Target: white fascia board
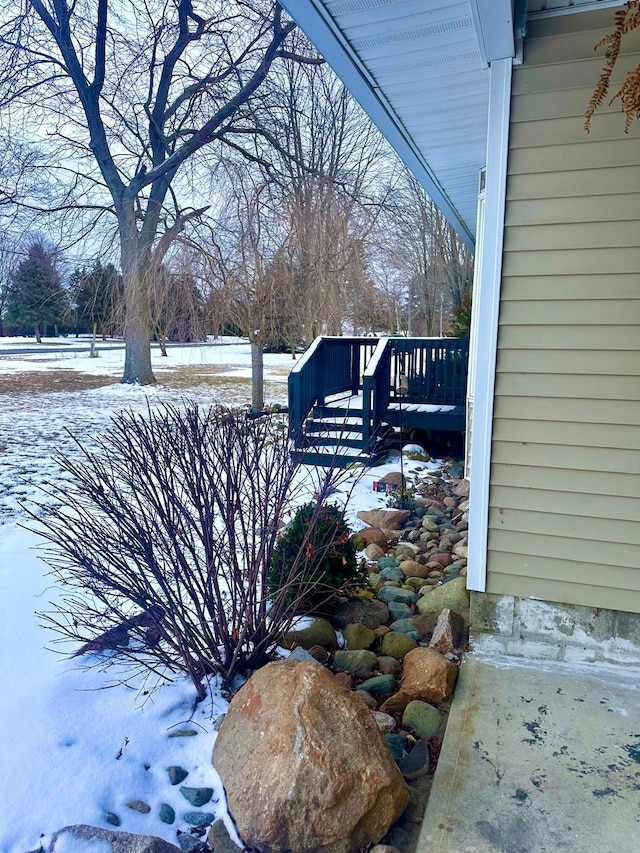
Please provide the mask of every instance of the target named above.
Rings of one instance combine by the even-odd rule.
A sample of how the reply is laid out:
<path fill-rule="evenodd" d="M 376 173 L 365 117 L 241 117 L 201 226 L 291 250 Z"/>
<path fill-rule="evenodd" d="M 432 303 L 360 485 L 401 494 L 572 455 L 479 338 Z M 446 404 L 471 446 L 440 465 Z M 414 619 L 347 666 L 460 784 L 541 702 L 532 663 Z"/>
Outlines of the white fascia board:
<path fill-rule="evenodd" d="M 515 53 L 514 24 L 511 0 L 470 0 L 472 13 L 480 50 L 485 66 L 497 59 L 514 57 Z"/>
<path fill-rule="evenodd" d="M 473 233 L 440 184 L 437 178 L 369 73 L 319 0 L 280 0 L 282 6 L 305 33 L 371 119 L 458 233 L 469 250 L 473 253 L 475 246 Z"/>
<path fill-rule="evenodd" d="M 509 57 L 493 61 L 491 65 L 487 151 L 485 215 L 482 249 L 479 253 L 478 290 L 473 297 L 477 319 L 478 339 L 476 343 L 473 388 L 474 411 L 471 441 L 471 479 L 470 483 L 467 586 L 469 590 L 485 591 L 486 585 L 490 473 L 496 362 L 504 231 L 510 105 L 513 59 Z"/>

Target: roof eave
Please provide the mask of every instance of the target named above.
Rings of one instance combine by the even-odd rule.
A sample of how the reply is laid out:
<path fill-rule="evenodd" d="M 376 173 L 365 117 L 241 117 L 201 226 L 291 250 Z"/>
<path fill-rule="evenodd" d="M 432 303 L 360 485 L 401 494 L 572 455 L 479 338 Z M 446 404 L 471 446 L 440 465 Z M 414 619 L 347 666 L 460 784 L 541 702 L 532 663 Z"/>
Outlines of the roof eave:
<path fill-rule="evenodd" d="M 475 243 L 473 233 L 444 190 L 426 160 L 417 148 L 389 106 L 385 98 L 342 34 L 322 7 L 312 0 L 281 0 L 281 4 L 313 42 L 321 54 L 329 63 L 376 126 L 396 151 L 455 229 L 467 247 L 473 252 Z"/>

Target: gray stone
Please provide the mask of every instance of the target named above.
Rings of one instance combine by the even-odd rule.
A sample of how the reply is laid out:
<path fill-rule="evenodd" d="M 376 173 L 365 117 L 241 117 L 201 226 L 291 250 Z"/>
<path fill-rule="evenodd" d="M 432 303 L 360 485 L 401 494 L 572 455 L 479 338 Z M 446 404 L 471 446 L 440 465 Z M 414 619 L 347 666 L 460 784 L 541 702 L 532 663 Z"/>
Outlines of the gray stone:
<path fill-rule="evenodd" d="M 191 811 L 183 814 L 183 820 L 191 826 L 198 827 L 205 826 L 213 822 L 215 818 L 215 813 Z"/>
<path fill-rule="evenodd" d="M 398 560 L 390 556 L 386 556 L 378 560 L 377 565 L 381 571 L 386 568 L 398 568 L 399 564 Z"/>
<path fill-rule="evenodd" d="M 117 827 L 121 825 L 121 821 L 118 815 L 112 812 L 107 812 L 105 815 L 105 822 L 111 825 Z"/>
<path fill-rule="evenodd" d="M 383 675 L 374 676 L 366 680 L 359 685 L 359 689 L 367 692 L 374 696 L 390 693 L 394 690 L 395 684 L 395 677 L 391 674 Z"/>
<path fill-rule="evenodd" d="M 428 773 L 430 765 L 430 751 L 426 739 L 422 738 L 405 757 L 397 760 L 397 764 L 405 779 L 412 781 L 422 777 Z"/>
<path fill-rule="evenodd" d="M 398 567 L 389 567 L 381 569 L 380 574 L 385 580 L 398 582 L 402 582 L 405 577 L 402 570 Z"/>
<path fill-rule="evenodd" d="M 386 603 L 395 602 L 407 604 L 416 600 L 416 594 L 412 591 L 397 587 L 384 586 L 379 590 L 378 595 L 379 600 Z"/>
<path fill-rule="evenodd" d="M 379 844 L 371 848 L 370 853 L 403 853 L 396 847 L 391 845 L 383 844 Z"/>
<path fill-rule="evenodd" d="M 170 805 L 166 803 L 162 803 L 160 807 L 159 814 L 160 819 L 163 823 L 171 825 L 175 822 L 175 811 Z"/>
<path fill-rule="evenodd" d="M 190 853 L 197 849 L 201 849 L 202 842 L 198 837 L 184 833 L 178 836 L 178 841 L 180 848 L 183 853 Z"/>
<path fill-rule="evenodd" d="M 316 659 L 307 650 L 300 646 L 296 646 L 291 652 L 289 656 L 289 659 L 308 662 Z"/>
<path fill-rule="evenodd" d="M 171 738 L 192 737 L 197 736 L 198 732 L 195 730 L 184 729 L 186 730 L 179 730 L 169 733 L 168 737 Z"/>
<path fill-rule="evenodd" d="M 168 766 L 167 771 L 171 784 L 175 786 L 181 783 L 188 775 L 188 771 L 183 768 L 179 766 Z"/>
<path fill-rule="evenodd" d="M 442 715 L 435 707 L 423 701 L 417 700 L 413 700 L 408 703 L 403 713 L 402 720 L 402 725 L 422 737 L 435 737 L 438 733 L 442 720 Z"/>
<path fill-rule="evenodd" d="M 400 853 L 409 853 L 412 849 L 411 839 L 409 833 L 407 832 L 399 826 L 394 826 L 390 831 L 388 837 L 392 847 L 399 849 Z"/>
<path fill-rule="evenodd" d="M 399 673 L 402 668 L 402 663 L 398 659 L 388 656 L 381 655 L 377 659 L 377 668 L 382 674 L 389 675 L 393 675 Z"/>
<path fill-rule="evenodd" d="M 290 649 L 299 646 L 307 650 L 316 645 L 319 645 L 328 650 L 334 650 L 338 648 L 338 642 L 334 629 L 327 620 L 319 618 L 314 618 L 311 624 L 302 628 L 288 631 L 285 635 L 282 641 L 282 645 L 286 648 Z"/>
<path fill-rule="evenodd" d="M 141 800 L 134 800 L 126 803 L 127 807 L 132 810 L 142 814 L 147 814 L 151 812 L 151 807 L 145 802 Z"/>
<path fill-rule="evenodd" d="M 377 657 L 373 652 L 365 650 L 338 650 L 334 656 L 334 667 L 338 670 L 360 676 L 364 676 L 368 675 L 375 669 L 377 662 Z"/>
<path fill-rule="evenodd" d="M 211 800 L 213 793 L 213 789 L 208 787 L 191 787 L 181 786 L 180 791 L 187 801 L 194 807 L 199 807 L 206 804 Z"/>
<path fill-rule="evenodd" d="M 391 623 L 390 630 L 397 633 L 411 633 L 415 631 L 415 627 L 414 623 L 413 618 L 400 618 Z"/>
<path fill-rule="evenodd" d="M 386 625 L 389 620 L 389 609 L 383 601 L 362 599 L 351 599 L 337 607 L 333 615 L 333 622 L 343 629 L 347 625 L 356 622 L 360 623 L 369 628 L 374 629 L 382 625 Z"/>
<path fill-rule="evenodd" d="M 387 733 L 392 732 L 396 725 L 395 719 L 391 715 L 378 711 L 372 711 L 375 720 L 380 730 Z"/>
<path fill-rule="evenodd" d="M 103 829 L 87 825 L 74 825 L 65 827 L 54 833 L 48 848 L 48 853 L 64 853 L 71 850 L 81 853 L 88 853 L 99 850 L 103 853 L 179 853 L 180 848 L 156 836 L 140 835 Z"/>
<path fill-rule="evenodd" d="M 406 754 L 406 741 L 401 735 L 388 733 L 384 736 L 388 746 L 396 762 L 403 758 Z"/>
<path fill-rule="evenodd" d="M 412 613 L 411 608 L 407 604 L 391 601 L 388 605 L 390 616 L 395 620 L 406 618 Z"/>
<path fill-rule="evenodd" d="M 212 825 L 208 832 L 207 837 L 208 844 L 215 853 L 236 853 L 245 848 L 240 848 L 231 838 L 225 825 L 223 819 L 217 819 Z"/>
<path fill-rule="evenodd" d="M 469 594 L 466 588 L 466 579 L 462 577 L 457 577 L 448 582 L 433 588 L 424 596 L 417 601 L 418 610 L 422 613 L 431 612 L 440 612 L 446 608 L 459 613 L 464 613 L 469 610 Z"/>

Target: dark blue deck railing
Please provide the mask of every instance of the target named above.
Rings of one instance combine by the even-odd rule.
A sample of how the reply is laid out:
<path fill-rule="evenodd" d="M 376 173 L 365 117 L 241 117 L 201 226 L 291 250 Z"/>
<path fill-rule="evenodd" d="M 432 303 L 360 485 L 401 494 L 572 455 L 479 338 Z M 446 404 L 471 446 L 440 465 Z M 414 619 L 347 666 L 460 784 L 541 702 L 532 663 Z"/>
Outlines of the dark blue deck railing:
<path fill-rule="evenodd" d="M 379 342 L 379 338 L 349 337 L 318 337 L 304 354 L 289 376 L 288 397 L 290 430 L 297 446 L 301 442 L 303 425 L 311 410 L 316 405 L 323 405 L 328 398 L 341 394 L 357 394 L 362 386 L 362 376 L 370 358 Z"/>
<path fill-rule="evenodd" d="M 465 406 L 469 352 L 467 339 L 447 338 L 357 338 L 326 337 L 316 339 L 289 376 L 289 415 L 291 432 L 297 446 L 301 442 L 304 423 L 314 405 L 322 405 L 331 395 L 363 393 L 363 447 L 369 450 L 373 445 L 380 425 L 384 420 L 389 406 L 396 401 L 446 406 Z"/>

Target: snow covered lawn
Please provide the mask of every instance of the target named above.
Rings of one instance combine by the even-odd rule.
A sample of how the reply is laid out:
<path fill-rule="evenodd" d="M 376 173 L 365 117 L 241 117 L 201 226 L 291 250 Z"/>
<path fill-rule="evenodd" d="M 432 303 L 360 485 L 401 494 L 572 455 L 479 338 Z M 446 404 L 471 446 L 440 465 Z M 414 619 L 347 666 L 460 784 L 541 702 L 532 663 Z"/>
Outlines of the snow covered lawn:
<path fill-rule="evenodd" d="M 0 853 L 24 853 L 46 849 L 50 835 L 67 824 L 84 823 L 109 828 L 108 815 L 118 815 L 121 830 L 159 836 L 176 843 L 176 833 L 191 831 L 183 816 L 194 809 L 170 781 L 166 768 L 178 765 L 189 772 L 182 785 L 214 788 L 213 799 L 202 809 L 224 818 L 231 830 L 220 782 L 211 764 L 215 718 L 225 711 L 226 704 L 213 682 L 207 700 L 196 706 L 194 686 L 183 680 L 146 695 L 144 682 L 131 683 L 115 664 L 106 673 L 86 669 L 86 659 L 62 657 L 46 648 L 54 636 L 39 626 L 35 611 L 46 610 L 59 594 L 35 550 L 39 537 L 20 526 L 28 520 L 18 501 L 37 496 L 37 485 L 61 478 L 51 455 L 56 451 L 77 452 L 66 428 L 88 442 L 108 426 L 111 415 L 125 407 L 141 413 L 164 402 L 179 403 L 187 399 L 207 404 L 241 405 L 249 401 L 249 345 L 171 348 L 168 360 L 154 352 L 154 366 L 161 383 L 151 388 L 124 386 L 112 382 L 122 370 L 124 351 L 103 352 L 98 359 L 67 353 L 3 356 L 0 345 L 0 680 L 0 730 L 3 736 L 0 805 Z M 397 461 L 368 472 L 357 485 L 348 518 L 354 527 L 362 526 L 355 518 L 356 510 L 385 504 L 385 496 L 372 492 L 372 484 L 388 470 L 397 469 Z M 286 403 L 286 377 L 293 362 L 289 355 L 266 355 L 267 401 Z M 176 811 L 174 824 L 163 823 L 159 815 L 162 803 Z M 126 804 L 143 800 L 152 810 L 144 815 Z M 69 389 L 69 376 L 78 383 Z M 108 384 L 95 386 L 102 376 Z"/>

